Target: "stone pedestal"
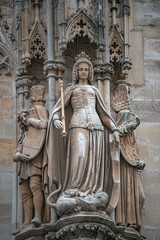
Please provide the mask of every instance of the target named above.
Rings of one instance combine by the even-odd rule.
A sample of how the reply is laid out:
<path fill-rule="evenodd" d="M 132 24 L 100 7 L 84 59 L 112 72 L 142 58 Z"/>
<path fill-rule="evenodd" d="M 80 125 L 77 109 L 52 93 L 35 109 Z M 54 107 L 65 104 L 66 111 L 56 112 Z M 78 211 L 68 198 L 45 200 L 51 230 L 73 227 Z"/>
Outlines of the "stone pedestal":
<path fill-rule="evenodd" d="M 123 227 L 116 227 L 114 223 L 106 214 L 102 212 L 102 213 L 81 212 L 77 214 L 68 215 L 61 217 L 55 224 L 49 223 L 51 224 L 44 224 L 39 228 L 32 228 L 32 226 L 22 230 L 18 235 L 17 233 L 15 240 L 23 240 L 27 239 L 32 240 L 71 240 L 69 239 L 76 240 L 135 240 L 142 240 L 143 238 L 135 231 L 131 229 L 127 229 Z"/>

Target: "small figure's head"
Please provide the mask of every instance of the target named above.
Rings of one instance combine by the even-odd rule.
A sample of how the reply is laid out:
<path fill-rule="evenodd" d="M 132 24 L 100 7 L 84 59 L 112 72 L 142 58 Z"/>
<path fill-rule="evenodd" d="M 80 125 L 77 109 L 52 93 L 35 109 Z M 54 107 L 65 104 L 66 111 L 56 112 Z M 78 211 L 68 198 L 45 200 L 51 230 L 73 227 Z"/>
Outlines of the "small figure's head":
<path fill-rule="evenodd" d="M 73 81 L 76 85 L 78 83 L 80 79 L 82 80 L 86 80 L 87 77 L 88 83 L 88 84 L 92 84 L 93 80 L 93 66 L 90 60 L 88 54 L 87 56 L 84 52 L 80 52 L 82 53 L 78 55 L 76 59 L 76 61 L 73 67 Z"/>
<path fill-rule="evenodd" d="M 26 130 L 27 126 L 27 121 L 26 121 L 29 116 L 29 114 L 28 110 L 22 110 L 18 115 L 17 120 L 21 129 L 24 130 Z"/>
<path fill-rule="evenodd" d="M 33 104 L 37 104 L 44 105 L 46 101 L 45 102 L 44 95 L 45 91 L 45 87 L 41 85 L 36 85 L 32 87 L 31 90 L 31 101 Z"/>

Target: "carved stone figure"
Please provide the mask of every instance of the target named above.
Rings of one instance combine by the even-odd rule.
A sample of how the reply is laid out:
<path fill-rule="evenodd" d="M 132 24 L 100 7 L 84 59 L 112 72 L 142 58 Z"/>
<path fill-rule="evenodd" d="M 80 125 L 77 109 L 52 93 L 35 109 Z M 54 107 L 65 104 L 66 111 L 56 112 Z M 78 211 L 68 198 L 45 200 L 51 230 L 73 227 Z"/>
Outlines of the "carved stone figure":
<path fill-rule="evenodd" d="M 63 127 L 61 120 L 61 100 L 58 101 L 52 111 L 49 122 L 48 131 L 48 135 L 46 140 L 47 146 L 49 173 L 50 182 L 53 182 L 52 189 L 53 192 L 48 200 L 49 205 L 55 208 L 58 215 L 61 216 L 70 212 L 77 212 L 82 210 L 87 211 L 94 211 L 105 210 L 108 203 L 108 194 L 107 194 L 109 154 L 108 153 L 107 131 L 113 134 L 115 140 L 118 144 L 119 136 L 115 123 L 106 106 L 98 89 L 92 85 L 93 79 L 93 67 L 87 55 L 83 51 L 77 58 L 73 68 L 73 85 L 69 86 L 64 92 L 64 104 L 66 112 L 66 123 L 68 131 L 68 143 L 67 148 L 64 140 L 55 140 L 54 135 L 58 136 L 58 133 L 56 129 L 62 129 Z M 54 197 L 56 204 L 50 203 L 50 197 Z M 54 195 L 59 191 L 60 195 L 56 196 Z"/>
<path fill-rule="evenodd" d="M 38 85 L 32 87 L 31 92 L 32 96 L 31 101 L 33 105 L 31 109 L 27 110 L 23 110 L 18 117 L 18 121 L 23 132 L 23 133 L 18 143 L 18 147 L 14 154 L 13 161 L 18 162 L 19 169 L 18 174 L 21 187 L 21 190 L 24 207 L 24 222 L 21 228 L 23 228 L 32 223 L 37 227 L 41 225 L 42 219 L 42 209 L 44 202 L 44 196 L 42 192 L 42 179 L 43 157 L 43 148 L 46 134 L 46 130 L 48 121 L 48 113 L 45 107 L 44 92 L 45 90 L 43 86 Z"/>
<path fill-rule="evenodd" d="M 120 142 L 120 150 L 121 154 L 120 163 L 120 194 L 118 204 L 116 208 L 116 224 L 122 226 L 131 227 L 140 232 L 141 226 L 141 213 L 144 201 L 144 194 L 140 177 L 139 173 L 145 166 L 144 161 L 140 160 L 139 150 L 138 149 L 134 133 L 134 129 L 140 124 L 139 118 L 131 112 L 130 108 L 130 104 L 128 96 L 127 89 L 126 85 L 122 84 L 116 88 L 112 106 L 114 111 L 117 113 L 117 118 L 116 122 L 121 135 Z"/>

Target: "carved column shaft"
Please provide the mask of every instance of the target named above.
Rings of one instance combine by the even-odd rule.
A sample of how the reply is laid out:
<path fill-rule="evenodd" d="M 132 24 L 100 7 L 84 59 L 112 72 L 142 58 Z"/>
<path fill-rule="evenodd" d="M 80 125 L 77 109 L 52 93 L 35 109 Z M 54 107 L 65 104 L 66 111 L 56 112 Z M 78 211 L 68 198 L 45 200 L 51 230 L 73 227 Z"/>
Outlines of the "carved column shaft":
<path fill-rule="evenodd" d="M 128 77 L 128 70 L 130 70 L 132 65 L 132 63 L 129 57 L 129 19 L 130 11 L 129 0 L 123 0 L 123 6 L 124 22 L 124 57 L 123 61 L 122 66 L 123 75 L 124 79 Z"/>
<path fill-rule="evenodd" d="M 46 74 L 48 82 L 49 96 L 49 110 L 51 110 L 55 104 L 56 100 L 55 94 L 55 90 L 56 80 L 54 70 L 52 66 L 54 57 L 54 52 L 55 54 L 54 47 L 54 10 L 53 1 L 51 0 L 47 0 L 47 30 L 48 48 L 48 59 L 45 63 L 44 70 Z"/>
<path fill-rule="evenodd" d="M 112 6 L 111 10 L 112 14 L 112 24 L 115 25 L 116 25 L 116 17 L 117 9 L 116 4 L 116 0 L 112 0 Z"/>
<path fill-rule="evenodd" d="M 47 31 L 48 47 L 48 60 L 53 60 L 54 58 L 54 26 L 53 28 L 54 24 L 54 9 L 53 5 L 52 0 L 47 0 Z"/>
<path fill-rule="evenodd" d="M 110 82 L 111 76 L 114 72 L 112 64 L 106 63 L 104 64 L 95 64 L 94 67 L 94 71 L 96 76 L 97 84 L 98 82 L 98 87 L 101 92 L 104 99 L 105 103 L 110 111 Z"/>
<path fill-rule="evenodd" d="M 107 50 L 103 53 L 103 62 L 105 63 L 109 63 L 109 35 L 108 18 L 108 1 L 104 1 L 104 20 L 105 24 L 104 35 L 104 43 L 106 47 L 105 49 Z M 110 109 L 110 77 L 108 76 L 109 77 L 104 80 L 104 88 L 103 92 L 104 90 L 103 96 L 104 94 L 104 100 L 109 109 Z"/>
<path fill-rule="evenodd" d="M 24 10 L 22 14 L 22 60 L 21 58 L 22 63 L 27 64 L 25 65 L 29 65 L 30 63 L 29 46 L 29 31 L 28 33 L 29 27 L 29 21 L 28 23 L 29 15 L 28 8 L 28 4 L 26 1 L 24 8 Z"/>
<path fill-rule="evenodd" d="M 40 11 L 39 13 L 40 7 L 40 5 L 39 0 L 35 0 L 34 6 L 35 10 L 35 22 L 38 21 L 39 21 L 40 17 Z"/>

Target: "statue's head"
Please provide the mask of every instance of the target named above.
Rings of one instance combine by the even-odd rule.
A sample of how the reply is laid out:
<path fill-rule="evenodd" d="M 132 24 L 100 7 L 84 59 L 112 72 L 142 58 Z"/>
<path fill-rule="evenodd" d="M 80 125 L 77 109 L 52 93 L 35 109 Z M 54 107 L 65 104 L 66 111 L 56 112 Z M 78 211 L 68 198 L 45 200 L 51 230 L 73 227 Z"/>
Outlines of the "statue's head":
<path fill-rule="evenodd" d="M 78 83 L 80 77 L 79 73 L 80 75 L 81 68 L 83 68 L 88 69 L 86 75 L 87 73 L 88 80 L 88 84 L 92 84 L 93 80 L 93 66 L 88 55 L 84 52 L 80 52 L 82 53 L 80 54 L 76 57 L 76 61 L 73 67 L 73 82 L 74 84 Z"/>
<path fill-rule="evenodd" d="M 44 98 L 45 88 L 44 86 L 40 85 L 36 85 L 32 87 L 31 90 L 31 101 L 33 104 L 37 104 L 39 103 L 43 105 L 44 105 L 45 101 L 46 102 Z"/>

